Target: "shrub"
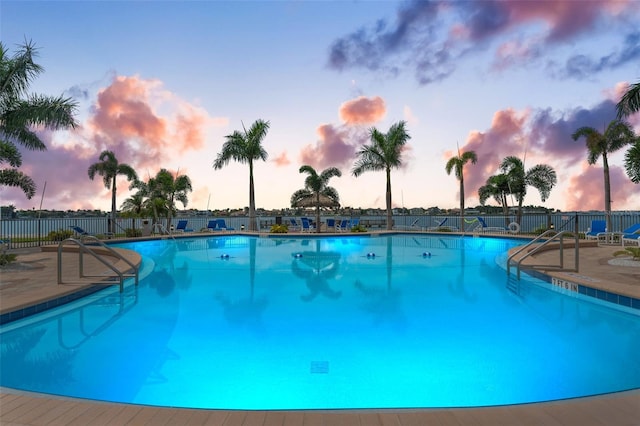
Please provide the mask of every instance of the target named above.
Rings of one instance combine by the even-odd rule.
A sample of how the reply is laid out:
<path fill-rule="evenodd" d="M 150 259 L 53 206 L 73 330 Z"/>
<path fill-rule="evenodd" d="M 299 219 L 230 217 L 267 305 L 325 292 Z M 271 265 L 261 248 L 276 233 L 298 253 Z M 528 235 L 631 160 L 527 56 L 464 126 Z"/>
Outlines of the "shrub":
<path fill-rule="evenodd" d="M 48 240 L 53 241 L 62 241 L 73 236 L 73 231 L 60 229 L 60 230 L 48 232 L 50 233 L 47 236 Z"/>
<path fill-rule="evenodd" d="M 142 230 L 140 229 L 127 228 L 126 230 L 125 228 L 125 236 L 129 238 L 136 237 L 141 237 L 142 235 Z"/>
<path fill-rule="evenodd" d="M 0 267 L 4 267 L 16 260 L 17 256 L 16 254 L 10 253 L 1 253 L 0 256 Z"/>
<path fill-rule="evenodd" d="M 285 224 L 276 224 L 271 226 L 270 231 L 272 233 L 288 233 L 288 226 Z"/>
<path fill-rule="evenodd" d="M 617 257 L 618 256 L 623 255 L 628 256 L 632 256 L 632 260 L 640 261 L 640 247 L 626 247 L 625 250 L 622 250 L 614 252 L 613 255 Z"/>
<path fill-rule="evenodd" d="M 359 225 L 354 226 L 351 228 L 351 232 L 367 232 L 367 230 L 363 225 L 357 224 Z"/>

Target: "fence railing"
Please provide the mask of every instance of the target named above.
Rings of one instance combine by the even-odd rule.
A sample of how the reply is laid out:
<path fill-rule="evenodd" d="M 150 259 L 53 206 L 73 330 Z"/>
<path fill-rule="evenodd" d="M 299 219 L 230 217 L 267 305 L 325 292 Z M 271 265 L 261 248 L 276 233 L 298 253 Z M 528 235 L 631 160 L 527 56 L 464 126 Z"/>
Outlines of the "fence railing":
<path fill-rule="evenodd" d="M 73 226 L 81 228 L 89 234 L 105 238 L 109 235 L 110 221 L 109 217 L 76 217 L 70 218 L 16 219 L 0 219 L 0 239 L 11 248 L 20 248 L 35 247 L 55 243 L 74 234 Z M 548 229 L 574 231 L 576 215 L 579 232 L 583 233 L 588 231 L 593 220 L 605 220 L 605 212 L 573 212 L 571 213 L 536 214 L 523 214 L 519 226 L 519 233 L 528 234 L 537 234 Z M 393 215 L 393 230 L 423 230 L 436 227 L 446 219 L 446 226 L 462 229 L 462 221 L 459 215 Z M 363 226 L 372 230 L 386 229 L 386 215 L 366 215 L 350 216 L 322 215 L 321 219 L 323 223 L 327 218 L 344 219 L 358 218 Z M 631 212 L 612 212 L 612 231 L 620 231 L 640 222 L 640 210 Z M 193 215 L 173 218 L 169 225 L 165 220 L 159 221 L 168 229 L 175 228 L 179 220 L 188 220 L 188 227 L 196 231 L 206 229 L 208 223 L 213 217 Z M 128 230 L 142 230 L 145 221 L 151 222 L 151 219 L 137 218 L 117 218 L 116 223 L 116 236 L 125 236 Z M 516 220 L 515 215 L 480 215 L 487 227 L 508 229 L 510 223 Z M 259 231 L 268 233 L 272 225 L 280 223 L 287 224 L 292 216 L 258 216 L 256 220 Z M 249 217 L 224 217 L 226 224 L 236 230 L 249 229 Z M 475 215 L 466 214 L 464 222 L 465 232 L 471 232 L 481 224 Z"/>

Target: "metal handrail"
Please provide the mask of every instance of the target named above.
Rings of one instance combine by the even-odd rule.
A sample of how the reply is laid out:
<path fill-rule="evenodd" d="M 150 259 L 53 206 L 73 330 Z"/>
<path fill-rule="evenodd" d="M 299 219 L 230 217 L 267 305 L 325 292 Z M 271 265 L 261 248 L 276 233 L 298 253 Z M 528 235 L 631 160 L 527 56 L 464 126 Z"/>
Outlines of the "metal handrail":
<path fill-rule="evenodd" d="M 553 233 L 554 235 L 540 244 L 520 258 L 516 263 L 517 267 L 517 278 L 520 279 L 521 264 L 523 260 L 539 251 L 547 245 L 559 239 L 560 243 L 559 253 L 560 259 L 560 264 L 558 266 L 561 270 L 564 266 L 564 253 L 563 248 L 564 236 L 572 233 L 568 231 L 562 231 L 557 233 L 553 230 L 548 230 L 522 247 L 518 250 L 508 257 L 506 267 L 508 276 L 510 273 L 510 268 L 512 259 L 549 234 Z M 575 267 L 574 271 L 578 272 L 579 252 L 579 243 L 577 233 L 575 239 Z M 556 266 L 556 265 L 532 265 L 535 266 Z"/>
<path fill-rule="evenodd" d="M 81 240 L 70 238 L 61 241 L 58 245 L 58 255 L 57 262 L 58 270 L 57 272 L 58 284 L 62 284 L 62 258 L 63 246 L 68 242 L 76 244 L 79 249 L 79 274 L 80 278 L 91 277 L 104 277 L 100 275 L 84 275 L 84 269 L 83 254 L 88 253 L 115 273 L 119 277 L 120 292 L 123 292 L 124 280 L 125 277 L 135 277 L 135 284 L 137 287 L 139 280 L 139 274 L 138 267 L 115 250 L 105 244 L 94 236 L 83 236 Z M 120 271 L 112 264 L 103 259 L 100 255 L 86 245 L 83 240 L 91 240 L 107 250 L 115 257 L 127 263 L 135 272 L 135 274 L 125 274 Z"/>

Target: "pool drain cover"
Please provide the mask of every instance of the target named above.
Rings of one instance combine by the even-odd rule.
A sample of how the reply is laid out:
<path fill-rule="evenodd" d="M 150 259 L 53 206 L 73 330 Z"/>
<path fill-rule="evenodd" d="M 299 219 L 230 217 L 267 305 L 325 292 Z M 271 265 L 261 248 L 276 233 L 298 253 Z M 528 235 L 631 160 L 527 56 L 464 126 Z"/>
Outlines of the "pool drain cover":
<path fill-rule="evenodd" d="M 327 361 L 311 361 L 310 368 L 310 373 L 313 374 L 328 374 L 329 372 L 329 362 Z"/>

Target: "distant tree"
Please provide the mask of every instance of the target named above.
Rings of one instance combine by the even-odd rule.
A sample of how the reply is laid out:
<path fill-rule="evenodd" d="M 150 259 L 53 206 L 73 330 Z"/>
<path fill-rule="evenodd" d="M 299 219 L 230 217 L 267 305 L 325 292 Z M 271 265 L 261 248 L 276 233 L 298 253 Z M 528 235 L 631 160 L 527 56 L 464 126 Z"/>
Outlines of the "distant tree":
<path fill-rule="evenodd" d="M 88 176 L 92 181 L 96 175 L 102 176 L 105 187 L 111 190 L 111 212 L 110 231 L 115 235 L 116 229 L 116 220 L 117 208 L 116 201 L 117 187 L 116 183 L 118 174 L 126 177 L 128 181 L 135 181 L 137 178 L 137 174 L 131 166 L 123 163 L 119 163 L 114 153 L 108 150 L 103 150 L 99 157 L 99 162 L 91 165 L 88 169 Z"/>
<path fill-rule="evenodd" d="M 627 175 L 628 175 L 632 182 L 636 183 L 636 184 L 640 183 L 640 138 L 637 138 L 634 144 L 628 150 L 625 155 L 625 162 L 624 162 Z"/>
<path fill-rule="evenodd" d="M 522 205 L 527 192 L 527 186 L 532 186 L 538 190 L 543 202 L 549 197 L 551 190 L 557 182 L 557 178 L 556 173 L 551 166 L 544 164 L 537 165 L 526 171 L 523 161 L 514 156 L 508 156 L 502 162 L 500 166 L 501 171 L 508 177 L 510 193 L 514 195 L 518 203 L 517 217 L 516 222 L 520 225 L 522 216 Z"/>
<path fill-rule="evenodd" d="M 329 180 L 333 177 L 339 177 L 342 175 L 339 169 L 333 167 L 323 170 L 319 175 L 311 165 L 302 165 L 299 170 L 300 173 L 307 173 L 308 175 L 305 181 L 304 189 L 300 189 L 293 194 L 291 198 L 291 206 L 295 208 L 303 201 L 308 201 L 315 204 L 316 212 L 316 232 L 320 233 L 320 215 L 321 197 L 325 197 L 335 203 L 339 208 L 339 196 L 336 189 L 328 185 Z"/>
<path fill-rule="evenodd" d="M 611 224 L 611 199 L 610 176 L 608 160 L 608 155 L 635 141 L 636 137 L 634 132 L 630 125 L 624 121 L 614 120 L 609 123 L 604 133 L 601 133 L 594 128 L 590 127 L 582 127 L 576 130 L 571 137 L 576 140 L 584 136 L 588 152 L 587 162 L 591 165 L 595 164 L 601 155 L 603 160 L 605 212 L 606 217 L 607 229 L 612 231 Z"/>
<path fill-rule="evenodd" d="M 128 197 L 130 198 L 125 199 L 121 206 L 121 211 L 126 215 L 132 217 L 142 217 L 144 210 L 144 198 L 141 191 L 139 191 Z"/>
<path fill-rule="evenodd" d="M 627 91 L 620 100 L 617 105 L 617 119 L 620 120 L 636 112 L 640 111 L 640 82 L 630 85 Z"/>
<path fill-rule="evenodd" d="M 465 225 L 464 218 L 465 202 L 464 179 L 463 168 L 468 161 L 475 165 L 477 161 L 477 155 L 474 150 L 461 153 L 458 150 L 458 155 L 449 159 L 446 164 L 445 169 L 448 175 L 450 175 L 452 171 L 455 171 L 455 177 L 459 180 L 460 186 L 459 193 L 460 191 L 460 228 L 464 233 Z"/>
<path fill-rule="evenodd" d="M 248 131 L 244 126 L 242 132 L 236 130 L 231 134 L 226 136 L 226 140 L 213 165 L 214 169 L 220 169 L 229 163 L 232 159 L 241 163 L 248 163 L 249 167 L 249 230 L 256 230 L 256 221 L 253 168 L 254 160 L 261 160 L 265 161 L 268 157 L 268 154 L 262 145 L 262 141 L 266 136 L 270 125 L 268 121 L 256 120 L 252 125 Z"/>
<path fill-rule="evenodd" d="M 77 108 L 77 104 L 69 98 L 47 96 L 35 94 L 27 95 L 31 81 L 45 70 L 33 61 L 37 54 L 36 46 L 29 40 L 11 58 L 4 45 L 0 42 L 0 164 L 7 162 L 11 168 L 0 168 L 0 186 L 10 186 L 20 188 L 29 200 L 35 195 L 36 185 L 32 178 L 18 170 L 22 163 L 22 155 L 15 144 L 19 144 L 29 150 L 46 150 L 46 146 L 33 129 L 36 127 L 54 130 L 74 128 L 77 124 L 73 116 Z"/>
<path fill-rule="evenodd" d="M 488 178 L 484 186 L 480 187 L 478 191 L 479 201 L 483 207 L 489 198 L 493 198 L 502 207 L 505 218 L 505 223 L 509 222 L 508 221 L 507 217 L 509 213 L 508 204 L 508 195 L 510 194 L 509 177 L 505 173 L 494 175 Z"/>
<path fill-rule="evenodd" d="M 399 168 L 402 164 L 402 155 L 403 149 L 410 137 L 405 128 L 406 124 L 404 120 L 392 125 L 386 134 L 382 133 L 374 127 L 370 129 L 370 133 L 371 145 L 364 145 L 357 154 L 358 158 L 351 173 L 356 177 L 367 171 L 385 171 L 386 175 L 386 211 L 387 209 L 386 226 L 387 230 L 391 230 L 393 225 L 392 216 L 391 168 Z"/>

